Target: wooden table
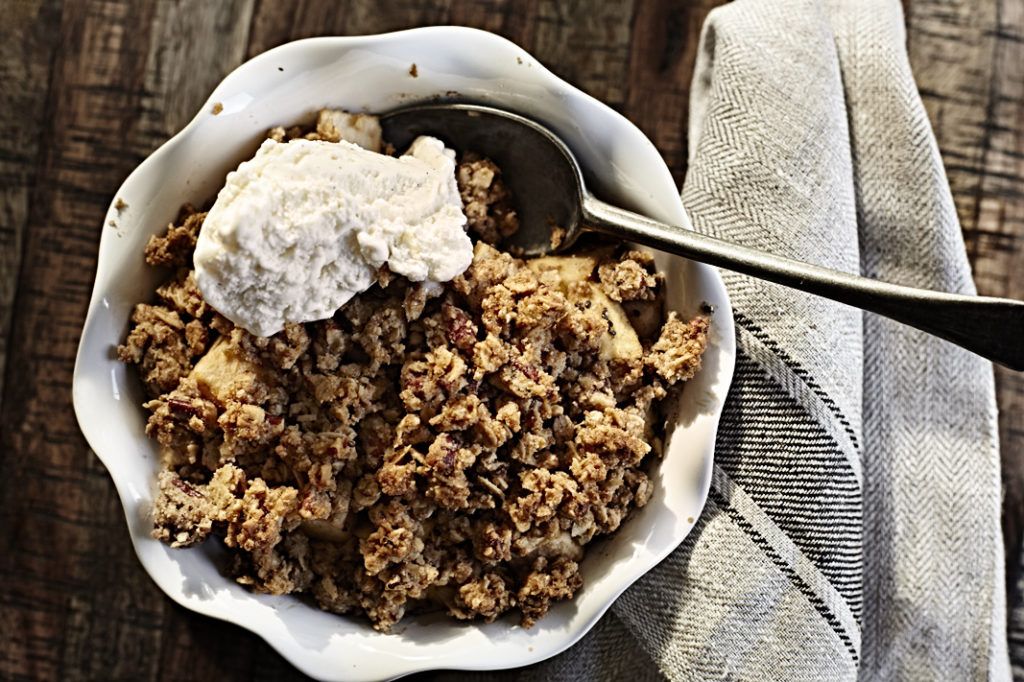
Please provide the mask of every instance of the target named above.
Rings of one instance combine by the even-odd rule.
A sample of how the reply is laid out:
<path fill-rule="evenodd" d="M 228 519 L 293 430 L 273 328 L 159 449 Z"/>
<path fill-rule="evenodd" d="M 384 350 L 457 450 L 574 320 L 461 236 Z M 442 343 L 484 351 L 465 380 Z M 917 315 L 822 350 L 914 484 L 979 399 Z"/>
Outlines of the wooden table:
<path fill-rule="evenodd" d="M 71 411 L 70 386 L 74 354 L 91 287 L 103 214 L 119 184 L 139 162 L 186 123 L 225 74 L 247 58 L 286 41 L 317 35 L 368 34 L 427 24 L 463 24 L 494 31 L 516 41 L 561 76 L 609 104 L 638 124 L 662 151 L 677 180 L 684 178 L 689 87 L 700 25 L 717 0 L 574 2 L 491 0 L 352 0 L 344 3 L 208 0 L 0 0 L 0 392 L 0 679 L 65 680 L 92 679 L 296 679 L 302 677 L 252 633 L 183 610 L 161 594 L 145 574 L 132 551 L 123 514 L 109 477 L 83 440 Z M 904 0 L 911 60 L 943 154 L 980 291 L 985 294 L 1024 298 L 1024 4 L 1017 0 Z M 1004 521 L 1009 581 L 1015 577 L 1024 513 L 1024 375 L 997 369 L 1005 494 Z"/>

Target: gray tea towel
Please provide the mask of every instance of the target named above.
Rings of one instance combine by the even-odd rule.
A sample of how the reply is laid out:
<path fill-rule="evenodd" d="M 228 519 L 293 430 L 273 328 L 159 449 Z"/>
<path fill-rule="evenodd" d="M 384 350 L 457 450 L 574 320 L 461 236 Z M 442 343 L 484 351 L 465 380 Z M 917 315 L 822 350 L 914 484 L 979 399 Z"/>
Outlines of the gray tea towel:
<path fill-rule="evenodd" d="M 560 657 L 508 675 L 522 679 L 903 680 L 1008 679 L 996 413 L 992 365 L 968 352 L 880 317 L 751 278 L 723 272 L 734 306 L 739 351 L 735 376 L 719 430 L 710 498 L 696 528 L 678 550 L 624 594 L 590 635 Z M 712 12 L 703 30 L 692 95 L 689 169 L 681 196 L 697 230 L 791 257 L 897 283 L 960 292 L 974 291 L 956 214 L 935 142 L 908 65 L 899 0 L 739 0 Z"/>

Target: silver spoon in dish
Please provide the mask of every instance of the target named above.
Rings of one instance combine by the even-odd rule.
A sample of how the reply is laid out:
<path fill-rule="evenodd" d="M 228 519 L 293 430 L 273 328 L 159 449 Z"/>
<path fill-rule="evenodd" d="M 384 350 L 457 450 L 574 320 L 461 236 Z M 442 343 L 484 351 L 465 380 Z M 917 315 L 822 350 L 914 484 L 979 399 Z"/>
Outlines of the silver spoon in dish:
<path fill-rule="evenodd" d="M 529 258 L 567 249 L 585 231 L 595 231 L 811 293 L 884 316 L 952 342 L 993 361 L 1019 371 L 1024 370 L 1024 302 L 1006 299 L 953 294 L 892 284 L 812 265 L 706 236 L 689 229 L 662 223 L 600 201 L 586 189 L 581 169 L 567 146 L 550 130 L 525 117 L 495 108 L 466 104 L 429 104 L 404 108 L 380 115 L 385 138 L 401 149 L 419 135 L 435 135 L 457 151 L 474 151 L 493 160 L 502 170 L 505 181 L 515 199 L 521 227 L 508 244 Z M 561 227 L 566 233 L 556 248 L 552 245 L 552 226 Z"/>

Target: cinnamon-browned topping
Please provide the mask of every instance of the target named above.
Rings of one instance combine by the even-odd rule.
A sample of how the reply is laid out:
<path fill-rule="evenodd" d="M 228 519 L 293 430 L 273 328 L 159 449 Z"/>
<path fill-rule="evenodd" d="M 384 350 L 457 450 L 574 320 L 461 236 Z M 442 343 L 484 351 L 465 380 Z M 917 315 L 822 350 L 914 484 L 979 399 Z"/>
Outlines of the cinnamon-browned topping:
<path fill-rule="evenodd" d="M 660 402 L 669 387 L 694 375 L 707 342 L 708 320 L 661 313 L 661 279 L 646 254 L 631 251 L 527 263 L 491 246 L 515 229 L 515 215 L 496 166 L 486 160 L 469 159 L 457 173 L 472 228 L 481 237 L 470 269 L 450 283 L 427 286 L 392 275 L 351 301 L 330 320 L 289 327 L 271 338 L 257 338 L 222 318 L 205 303 L 187 266 L 158 289 L 159 304 L 138 304 L 118 357 L 136 368 L 148 397 L 148 433 L 162 448 L 164 470 L 159 474 L 154 535 L 174 546 L 189 546 L 218 535 L 235 555 L 231 570 L 239 581 L 263 593 L 307 592 L 327 611 L 364 614 L 378 630 L 387 631 L 408 612 L 439 605 L 458 618 L 490 621 L 515 608 L 527 627 L 580 588 L 584 547 L 593 537 L 615 531 L 633 508 L 645 505 L 653 488 L 645 470 L 660 451 Z M 203 215 L 189 208 L 166 235 L 151 240 L 146 259 L 155 264 L 187 264 Z M 321 113 L 314 135 L 337 140 L 350 119 Z M 273 130 L 279 139 L 309 135 L 310 130 Z M 648 320 L 634 328 L 630 316 Z"/>

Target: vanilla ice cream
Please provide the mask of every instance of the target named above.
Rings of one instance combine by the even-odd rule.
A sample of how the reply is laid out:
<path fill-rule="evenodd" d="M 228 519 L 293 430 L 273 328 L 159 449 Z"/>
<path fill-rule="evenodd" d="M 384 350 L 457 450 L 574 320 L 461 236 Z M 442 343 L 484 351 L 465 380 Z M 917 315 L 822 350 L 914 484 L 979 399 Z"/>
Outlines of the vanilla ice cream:
<path fill-rule="evenodd" d="M 328 318 L 354 295 L 371 287 L 382 264 L 414 281 L 449 281 L 467 269 L 474 257 L 455 177 L 454 153 L 433 137 L 419 137 L 402 157 L 396 158 L 368 151 L 348 142 L 325 142 L 300 139 L 285 143 L 266 140 L 255 155 L 231 173 L 203 223 L 194 255 L 197 285 L 205 298 L 219 313 L 258 336 L 269 336 L 281 330 L 286 322 L 307 322 Z"/>

